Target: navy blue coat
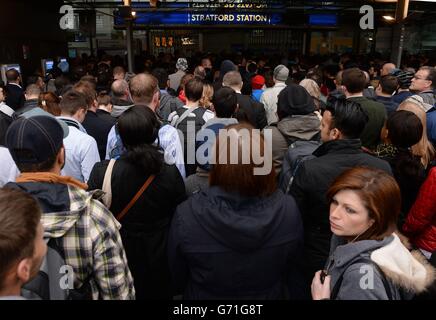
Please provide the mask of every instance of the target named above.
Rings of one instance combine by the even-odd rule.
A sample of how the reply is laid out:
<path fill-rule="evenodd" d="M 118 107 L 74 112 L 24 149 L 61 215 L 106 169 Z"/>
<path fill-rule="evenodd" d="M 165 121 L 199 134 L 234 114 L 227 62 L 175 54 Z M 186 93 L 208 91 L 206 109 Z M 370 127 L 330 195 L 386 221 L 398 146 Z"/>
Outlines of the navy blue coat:
<path fill-rule="evenodd" d="M 18 86 L 13 84 L 7 84 L 6 88 L 7 92 L 6 100 L 5 102 L 8 106 L 14 110 L 16 110 L 20 108 L 24 105 L 25 101 L 24 90 Z"/>
<path fill-rule="evenodd" d="M 266 198 L 248 198 L 226 192 L 218 187 L 212 187 L 194 195 L 178 207 L 172 222 L 168 246 L 170 270 L 177 290 L 184 292 L 184 299 L 280 299 L 289 297 L 286 287 L 287 283 L 291 285 L 290 298 L 297 298 L 299 274 L 297 264 L 300 260 L 303 235 L 302 220 L 296 203 L 292 197 L 279 191 Z"/>

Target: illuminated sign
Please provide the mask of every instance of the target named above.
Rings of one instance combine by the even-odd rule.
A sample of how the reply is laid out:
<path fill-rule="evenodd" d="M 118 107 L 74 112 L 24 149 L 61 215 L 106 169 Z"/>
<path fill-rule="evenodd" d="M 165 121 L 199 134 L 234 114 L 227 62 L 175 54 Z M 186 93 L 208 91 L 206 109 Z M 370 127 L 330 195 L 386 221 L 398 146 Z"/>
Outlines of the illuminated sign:
<path fill-rule="evenodd" d="M 162 36 L 164 37 L 155 37 L 155 47 L 173 47 L 174 43 L 174 41 L 173 37 L 168 37 Z"/>
<path fill-rule="evenodd" d="M 337 15 L 333 14 L 310 14 L 309 17 L 309 25 L 314 26 L 336 26 L 338 22 L 337 19 Z"/>
<path fill-rule="evenodd" d="M 203 13 L 181 12 L 137 12 L 135 22 L 136 25 L 279 25 L 283 23 L 283 16 L 279 13 L 256 13 L 252 12 L 248 13 L 241 12 L 235 13 L 213 13 L 209 12 Z M 116 16 L 115 21 L 115 26 L 120 26 L 124 24 L 123 18 Z"/>
<path fill-rule="evenodd" d="M 167 0 L 158 2 L 158 8 L 189 8 L 224 9 L 266 9 L 270 8 L 277 9 L 283 9 L 287 6 L 281 1 L 268 1 L 264 0 L 252 1 L 240 1 L 230 0 L 226 1 L 224 0 L 216 1 L 212 3 L 208 1 L 202 1 L 188 0 L 184 1 L 176 0 Z M 140 3 L 136 2 L 132 2 L 132 8 L 151 8 L 149 2 Z"/>

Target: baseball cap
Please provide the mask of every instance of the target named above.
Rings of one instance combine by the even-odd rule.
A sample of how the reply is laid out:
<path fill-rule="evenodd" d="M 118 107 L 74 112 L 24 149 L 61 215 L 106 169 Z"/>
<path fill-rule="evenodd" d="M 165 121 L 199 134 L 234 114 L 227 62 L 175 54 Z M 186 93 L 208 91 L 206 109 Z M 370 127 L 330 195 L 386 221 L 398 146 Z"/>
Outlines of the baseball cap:
<path fill-rule="evenodd" d="M 274 71 L 273 75 L 276 80 L 283 81 L 287 81 L 287 80 L 289 76 L 289 70 L 286 66 L 282 65 L 278 65 L 274 70 Z"/>
<path fill-rule="evenodd" d="M 54 117 L 42 116 L 39 115 L 27 118 L 22 117 L 12 122 L 5 135 L 5 145 L 9 150 L 12 157 L 17 164 L 38 164 L 42 163 L 51 157 L 56 156 L 63 145 L 64 132 L 59 122 Z"/>
<path fill-rule="evenodd" d="M 264 77 L 260 75 L 257 75 L 253 77 L 251 81 L 252 88 L 256 90 L 260 89 L 264 86 L 265 82 L 265 78 Z"/>

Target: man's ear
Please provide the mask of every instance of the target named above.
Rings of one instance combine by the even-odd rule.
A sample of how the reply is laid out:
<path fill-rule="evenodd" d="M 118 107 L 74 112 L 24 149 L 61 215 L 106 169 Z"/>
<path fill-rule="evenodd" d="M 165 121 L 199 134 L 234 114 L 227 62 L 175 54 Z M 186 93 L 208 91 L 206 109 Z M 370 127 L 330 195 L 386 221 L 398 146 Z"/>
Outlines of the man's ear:
<path fill-rule="evenodd" d="M 333 128 L 330 132 L 330 134 L 332 138 L 332 140 L 338 140 L 342 138 L 342 133 L 337 128 Z"/>
<path fill-rule="evenodd" d="M 16 268 L 16 275 L 18 278 L 23 284 L 28 282 L 30 279 L 32 267 L 31 259 L 29 258 L 25 258 L 19 262 Z"/>
<path fill-rule="evenodd" d="M 65 150 L 64 146 L 62 146 L 58 153 L 57 158 L 57 160 L 56 160 L 60 167 L 63 168 L 64 165 L 66 160 L 65 157 Z"/>
<path fill-rule="evenodd" d="M 160 101 L 160 93 L 158 90 L 153 96 L 152 101 L 150 106 L 154 112 L 155 111 L 157 111 L 155 110 L 159 107 Z"/>

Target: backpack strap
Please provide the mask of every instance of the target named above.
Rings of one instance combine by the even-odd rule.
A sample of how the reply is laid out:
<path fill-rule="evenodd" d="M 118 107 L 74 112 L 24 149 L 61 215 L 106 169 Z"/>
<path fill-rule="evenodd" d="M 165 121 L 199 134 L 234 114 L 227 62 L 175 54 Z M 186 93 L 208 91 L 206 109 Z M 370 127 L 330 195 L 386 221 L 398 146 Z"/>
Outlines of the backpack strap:
<path fill-rule="evenodd" d="M 114 166 L 114 165 L 116 161 L 115 159 L 111 159 L 106 170 L 103 182 L 102 189 L 105 193 L 102 198 L 104 205 L 108 208 L 112 207 L 111 206 L 112 198 L 111 179 Z"/>
<path fill-rule="evenodd" d="M 390 286 L 383 271 L 382 271 L 378 265 L 369 258 L 362 257 L 358 259 L 351 262 L 344 270 L 340 275 L 331 292 L 330 299 L 331 300 L 336 300 L 337 297 L 343 281 L 344 275 L 348 268 L 353 264 L 360 262 L 372 265 L 373 266 L 378 270 L 381 276 L 381 278 L 388 300 L 393 300 L 393 296 L 391 291 Z"/>
<path fill-rule="evenodd" d="M 134 197 L 129 203 L 123 210 L 123 211 L 116 216 L 117 220 L 120 221 L 127 213 L 149 186 L 151 184 L 155 177 L 154 175 L 150 175 L 150 177 L 149 177 L 141 188 Z"/>
<path fill-rule="evenodd" d="M 200 107 L 198 107 L 198 106 L 196 107 L 191 107 L 186 110 L 177 120 L 175 124 L 175 128 L 178 128 L 179 124 L 185 119 L 193 112 Z"/>

